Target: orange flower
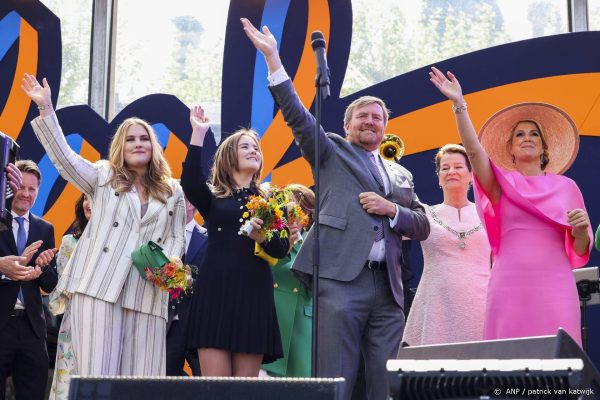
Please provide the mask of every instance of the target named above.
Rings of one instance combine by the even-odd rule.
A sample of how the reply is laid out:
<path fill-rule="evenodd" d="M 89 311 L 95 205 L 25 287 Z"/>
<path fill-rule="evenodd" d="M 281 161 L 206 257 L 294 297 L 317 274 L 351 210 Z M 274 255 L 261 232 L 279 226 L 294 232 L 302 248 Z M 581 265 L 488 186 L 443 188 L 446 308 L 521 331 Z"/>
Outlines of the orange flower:
<path fill-rule="evenodd" d="M 173 263 L 168 263 L 163 266 L 163 268 L 164 274 L 168 277 L 172 278 L 173 276 L 174 278 L 177 273 L 177 265 L 176 265 Z"/>

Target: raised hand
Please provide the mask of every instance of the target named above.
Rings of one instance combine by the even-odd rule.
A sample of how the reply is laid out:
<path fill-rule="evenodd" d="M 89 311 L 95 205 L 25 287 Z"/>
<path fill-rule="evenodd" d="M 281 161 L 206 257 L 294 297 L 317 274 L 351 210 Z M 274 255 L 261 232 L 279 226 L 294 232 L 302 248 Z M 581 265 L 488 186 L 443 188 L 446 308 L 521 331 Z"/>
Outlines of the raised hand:
<path fill-rule="evenodd" d="M 13 163 L 9 163 L 5 169 L 7 176 L 9 185 L 14 193 L 19 189 L 22 183 L 22 179 L 23 177 L 21 172 Z"/>
<path fill-rule="evenodd" d="M 429 72 L 430 77 L 430 81 L 437 87 L 439 91 L 455 103 L 460 104 L 464 103 L 462 91 L 460 84 L 456 78 L 451 72 L 447 71 L 447 78 L 440 70 L 435 67 L 431 67 L 432 72 Z"/>
<path fill-rule="evenodd" d="M 209 119 L 205 115 L 205 113 L 202 107 L 198 105 L 191 108 L 190 111 L 190 122 L 193 130 L 197 130 L 202 133 L 206 133 L 206 131 L 210 128 Z"/>
<path fill-rule="evenodd" d="M 21 88 L 30 99 L 36 103 L 39 108 L 51 108 L 52 104 L 51 95 L 51 90 L 50 88 L 45 77 L 42 82 L 43 86 L 39 83 L 35 76 L 25 73 L 22 79 L 22 83 Z"/>
<path fill-rule="evenodd" d="M 281 62 L 278 51 L 277 42 L 274 36 L 272 35 L 267 26 L 263 26 L 261 33 L 247 18 L 241 18 L 241 23 L 246 34 L 257 50 L 261 52 L 265 58 L 266 61 L 269 68 L 269 72 L 272 73 L 281 67 Z"/>
<path fill-rule="evenodd" d="M 206 133 L 210 127 L 209 120 L 205 115 L 204 111 L 202 107 L 198 105 L 191 108 L 190 111 L 190 122 L 193 130 L 192 133 L 190 144 L 202 147 Z"/>

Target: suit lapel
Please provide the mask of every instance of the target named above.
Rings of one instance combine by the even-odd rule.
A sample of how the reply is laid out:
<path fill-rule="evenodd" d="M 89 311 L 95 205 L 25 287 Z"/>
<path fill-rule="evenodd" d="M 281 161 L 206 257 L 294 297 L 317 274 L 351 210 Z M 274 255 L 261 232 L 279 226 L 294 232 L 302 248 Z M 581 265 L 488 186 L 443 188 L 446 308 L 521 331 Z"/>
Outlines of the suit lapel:
<path fill-rule="evenodd" d="M 140 224 L 142 225 L 151 220 L 165 205 L 159 201 L 151 197 L 150 196 L 148 204 L 148 207 L 145 214 L 144 215 L 141 219 Z"/>
<path fill-rule="evenodd" d="M 394 192 L 394 187 L 410 187 L 410 184 L 407 182 L 408 178 L 404 174 L 400 172 L 398 166 L 393 162 L 386 160 L 382 160 L 383 162 L 384 168 L 388 176 L 388 180 L 390 184 L 390 192 Z"/>
<path fill-rule="evenodd" d="M 185 263 L 189 263 L 195 258 L 199 251 L 201 247 L 201 243 L 200 236 L 201 234 L 196 225 L 193 230 L 189 246 L 186 253 L 185 258 Z"/>
<path fill-rule="evenodd" d="M 359 176 L 359 180 L 362 177 L 365 184 L 364 183 L 365 188 L 369 189 L 374 192 L 382 194 L 385 192 L 385 188 L 380 186 L 375 177 L 376 175 L 375 166 L 370 159 L 369 153 L 361 147 L 351 143 L 352 148 L 357 155 L 364 168 L 360 169 L 365 172 L 363 176 Z"/>
<path fill-rule="evenodd" d="M 32 243 L 39 239 L 38 237 L 40 233 L 38 227 L 39 222 L 39 218 L 38 218 L 30 212 L 29 215 L 29 230 L 27 235 L 26 246 L 28 246 Z"/>
<path fill-rule="evenodd" d="M 15 255 L 17 254 L 17 250 L 16 241 L 13 233 L 12 224 L 13 221 L 12 214 L 8 214 L 10 215 L 10 219 L 6 222 L 6 229 L 2 231 L 2 235 L 4 235 L 6 239 L 6 241 L 10 249 L 10 253 L 4 255 Z"/>
<path fill-rule="evenodd" d="M 137 193 L 132 191 L 130 191 L 124 194 L 124 195 L 127 201 L 131 211 L 132 215 L 134 216 L 136 225 L 140 223 L 141 208 L 141 204 Z"/>

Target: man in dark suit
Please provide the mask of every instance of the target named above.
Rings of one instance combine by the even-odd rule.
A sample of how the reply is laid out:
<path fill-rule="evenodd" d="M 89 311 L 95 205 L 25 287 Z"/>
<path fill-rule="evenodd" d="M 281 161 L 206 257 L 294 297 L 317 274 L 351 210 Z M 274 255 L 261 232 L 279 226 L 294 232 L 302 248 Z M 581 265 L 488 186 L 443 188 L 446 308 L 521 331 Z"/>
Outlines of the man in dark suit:
<path fill-rule="evenodd" d="M 22 255 L 21 263 L 35 260 L 35 266 L 14 265 L 0 270 L 0 344 L 0 398 L 4 397 L 7 376 L 11 375 L 14 383 L 17 399 L 40 400 L 44 398 L 48 372 L 48 356 L 46 348 L 46 327 L 40 292 L 40 288 L 48 293 L 54 289 L 58 279 L 53 260 L 55 250 L 54 229 L 51 224 L 34 215 L 30 211 L 36 199 L 41 179 L 41 174 L 36 164 L 30 160 L 22 160 L 15 163 L 22 176 L 21 184 L 11 200 L 11 224 L 0 231 L 0 256 L 7 257 Z"/>
<path fill-rule="evenodd" d="M 245 32 L 254 45 L 264 56 L 268 67 L 270 90 L 304 157 L 314 170 L 314 153 L 316 141 L 320 144 L 320 170 L 321 188 L 320 235 L 322 243 L 320 268 L 318 354 L 317 365 L 318 375 L 325 377 L 345 377 L 346 385 L 342 398 L 350 400 L 361 354 L 364 358 L 365 374 L 368 398 L 372 400 L 386 400 L 388 392 L 386 360 L 395 357 L 401 340 L 404 324 L 401 268 L 402 236 L 423 241 L 429 234 L 429 224 L 422 205 L 413 191 L 412 175 L 403 167 L 380 157 L 378 151 L 388 119 L 388 111 L 382 99 L 366 96 L 356 100 L 346 108 L 344 123 L 346 139 L 336 134 L 326 133 L 320 127 L 320 134 L 315 138 L 316 121 L 301 102 L 280 60 L 276 40 L 266 27 L 260 32 L 247 19 L 241 18 Z M 311 229 L 293 264 L 293 269 L 304 274 L 312 274 L 313 231 Z"/>
<path fill-rule="evenodd" d="M 199 362 L 196 351 L 187 351 L 185 344 L 189 308 L 192 295 L 185 295 L 182 299 L 174 301 L 170 299 L 169 306 L 169 311 L 167 324 L 166 349 L 166 376 L 182 376 L 187 375 L 184 371 L 184 362 L 187 360 L 192 372 L 193 376 L 200 376 L 201 372 Z M 197 225 L 194 218 L 197 211 L 193 205 L 186 200 L 186 251 L 183 262 L 198 267 L 201 262 L 205 252 L 207 243 L 207 237 L 205 229 Z"/>

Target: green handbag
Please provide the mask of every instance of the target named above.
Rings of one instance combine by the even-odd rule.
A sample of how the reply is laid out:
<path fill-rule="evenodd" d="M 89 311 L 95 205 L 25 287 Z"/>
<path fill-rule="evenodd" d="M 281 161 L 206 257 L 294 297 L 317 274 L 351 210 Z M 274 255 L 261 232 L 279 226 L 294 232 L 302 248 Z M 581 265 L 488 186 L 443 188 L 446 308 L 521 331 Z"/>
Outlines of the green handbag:
<path fill-rule="evenodd" d="M 140 274 L 145 278 L 145 268 L 149 267 L 153 268 L 157 268 L 161 267 L 170 261 L 166 255 L 162 251 L 163 249 L 153 241 L 149 241 L 148 243 L 142 245 L 131 253 L 132 262 Z"/>

